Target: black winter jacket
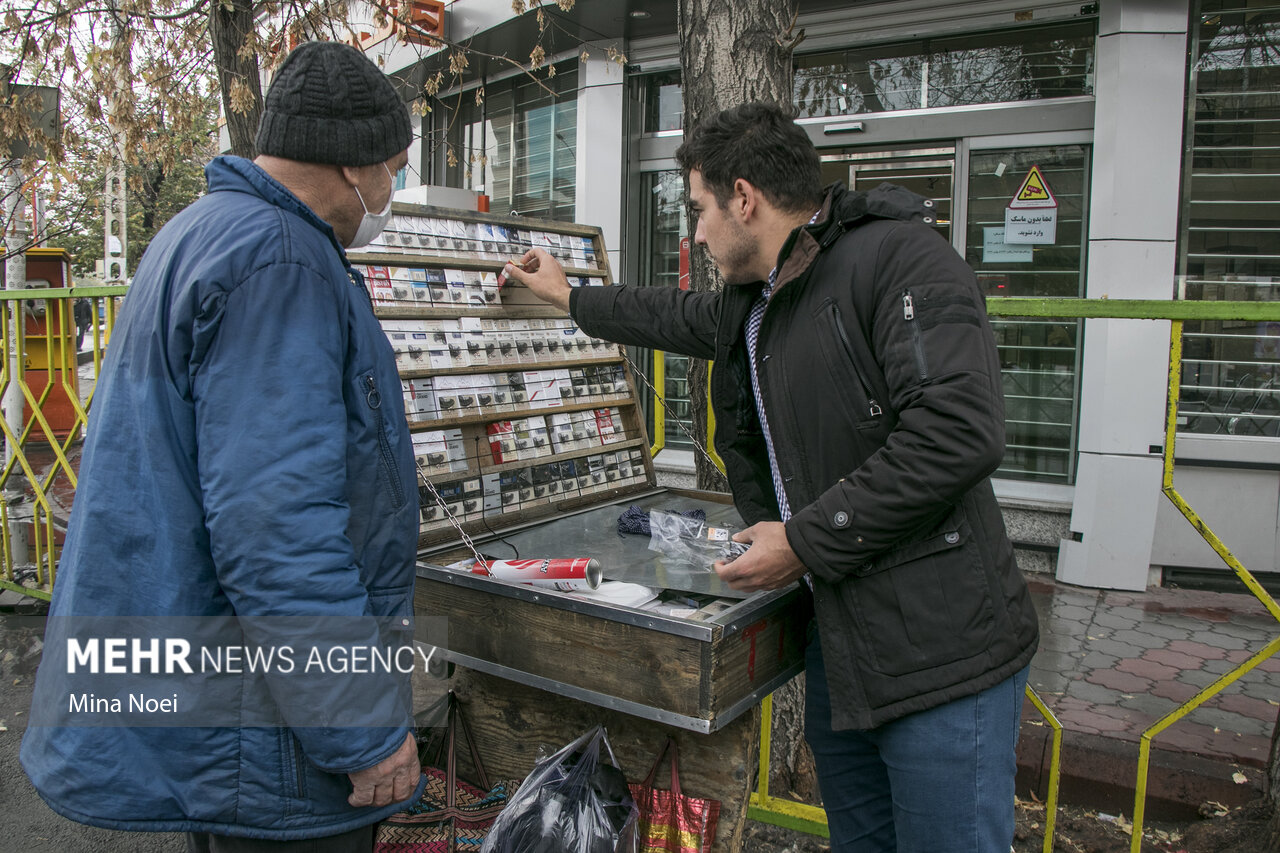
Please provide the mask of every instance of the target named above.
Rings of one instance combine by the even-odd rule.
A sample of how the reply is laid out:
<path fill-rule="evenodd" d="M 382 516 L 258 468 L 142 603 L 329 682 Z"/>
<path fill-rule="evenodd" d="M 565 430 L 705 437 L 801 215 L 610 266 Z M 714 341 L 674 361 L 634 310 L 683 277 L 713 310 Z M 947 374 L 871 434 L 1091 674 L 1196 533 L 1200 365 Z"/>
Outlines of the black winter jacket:
<path fill-rule="evenodd" d="M 762 320 L 757 351 L 761 390 L 792 515 L 786 527 L 789 543 L 812 574 L 815 606 L 837 729 L 866 728 L 970 694 L 1002 681 L 1029 663 L 1038 643 L 1037 619 L 988 479 L 1004 453 L 1004 414 L 1000 368 L 981 293 L 970 268 L 923 219 L 933 214 L 923 198 L 888 183 L 867 194 L 832 186 L 816 222 L 795 230 L 780 253 L 778 281 Z M 744 323 L 761 284 L 728 286 L 720 294 L 628 287 L 574 289 L 570 313 L 586 332 L 605 339 L 712 359 L 711 398 L 716 418 L 715 440 L 739 511 L 748 524 L 780 518 L 749 375 Z"/>

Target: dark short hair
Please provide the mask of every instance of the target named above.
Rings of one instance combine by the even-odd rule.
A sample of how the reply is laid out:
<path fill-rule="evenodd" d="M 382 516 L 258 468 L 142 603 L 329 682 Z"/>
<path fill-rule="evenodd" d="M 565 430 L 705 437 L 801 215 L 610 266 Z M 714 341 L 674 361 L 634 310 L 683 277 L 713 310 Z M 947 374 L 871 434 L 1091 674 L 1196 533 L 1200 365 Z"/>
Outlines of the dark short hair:
<path fill-rule="evenodd" d="M 698 123 L 675 153 L 675 159 L 686 176 L 696 168 L 722 208 L 730 197 L 736 180 L 743 179 L 761 191 L 769 202 L 781 210 L 791 212 L 814 209 L 822 200 L 820 161 L 816 150 L 804 130 L 795 123 L 792 112 L 773 103 L 753 102 L 725 110 Z"/>

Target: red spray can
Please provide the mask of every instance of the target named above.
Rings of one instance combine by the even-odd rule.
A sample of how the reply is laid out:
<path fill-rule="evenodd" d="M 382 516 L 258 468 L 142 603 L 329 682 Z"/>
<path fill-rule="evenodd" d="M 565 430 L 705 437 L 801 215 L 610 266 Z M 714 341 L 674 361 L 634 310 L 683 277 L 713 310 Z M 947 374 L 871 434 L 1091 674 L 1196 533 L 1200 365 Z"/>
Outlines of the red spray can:
<path fill-rule="evenodd" d="M 474 562 L 471 571 L 477 574 L 488 575 L 495 578 L 565 591 L 581 589 L 596 589 L 601 582 L 602 572 L 598 561 L 591 558 L 541 558 L 516 560 L 487 560 Z"/>

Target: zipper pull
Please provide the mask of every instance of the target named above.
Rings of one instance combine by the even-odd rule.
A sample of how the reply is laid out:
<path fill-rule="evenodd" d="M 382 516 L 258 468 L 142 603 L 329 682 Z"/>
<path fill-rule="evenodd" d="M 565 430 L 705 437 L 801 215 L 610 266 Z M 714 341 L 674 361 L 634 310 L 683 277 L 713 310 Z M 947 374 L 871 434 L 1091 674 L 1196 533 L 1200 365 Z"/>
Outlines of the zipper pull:
<path fill-rule="evenodd" d="M 869 410 L 871 417 L 878 417 L 882 415 L 882 410 L 878 402 L 873 399 L 869 401 Z"/>
<path fill-rule="evenodd" d="M 915 313 L 913 299 L 910 293 L 906 292 L 903 296 L 903 311 L 905 320 L 910 321 L 914 319 Z"/>
<path fill-rule="evenodd" d="M 369 407 L 376 410 L 380 408 L 380 394 L 378 390 L 373 376 L 371 374 L 366 376 L 366 382 L 367 388 L 366 397 Z"/>

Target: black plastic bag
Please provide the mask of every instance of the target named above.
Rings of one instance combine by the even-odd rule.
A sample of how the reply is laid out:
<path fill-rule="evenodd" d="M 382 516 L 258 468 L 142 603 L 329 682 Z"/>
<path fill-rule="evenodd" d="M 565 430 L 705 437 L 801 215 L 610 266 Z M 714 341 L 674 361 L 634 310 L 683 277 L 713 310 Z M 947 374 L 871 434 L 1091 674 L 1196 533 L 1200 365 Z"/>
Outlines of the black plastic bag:
<path fill-rule="evenodd" d="M 637 853 L 635 827 L 638 811 L 608 741 L 604 728 L 597 726 L 536 765 L 494 824 L 485 842 L 482 853 Z M 600 752 L 602 744 L 613 766 L 603 761 Z"/>

